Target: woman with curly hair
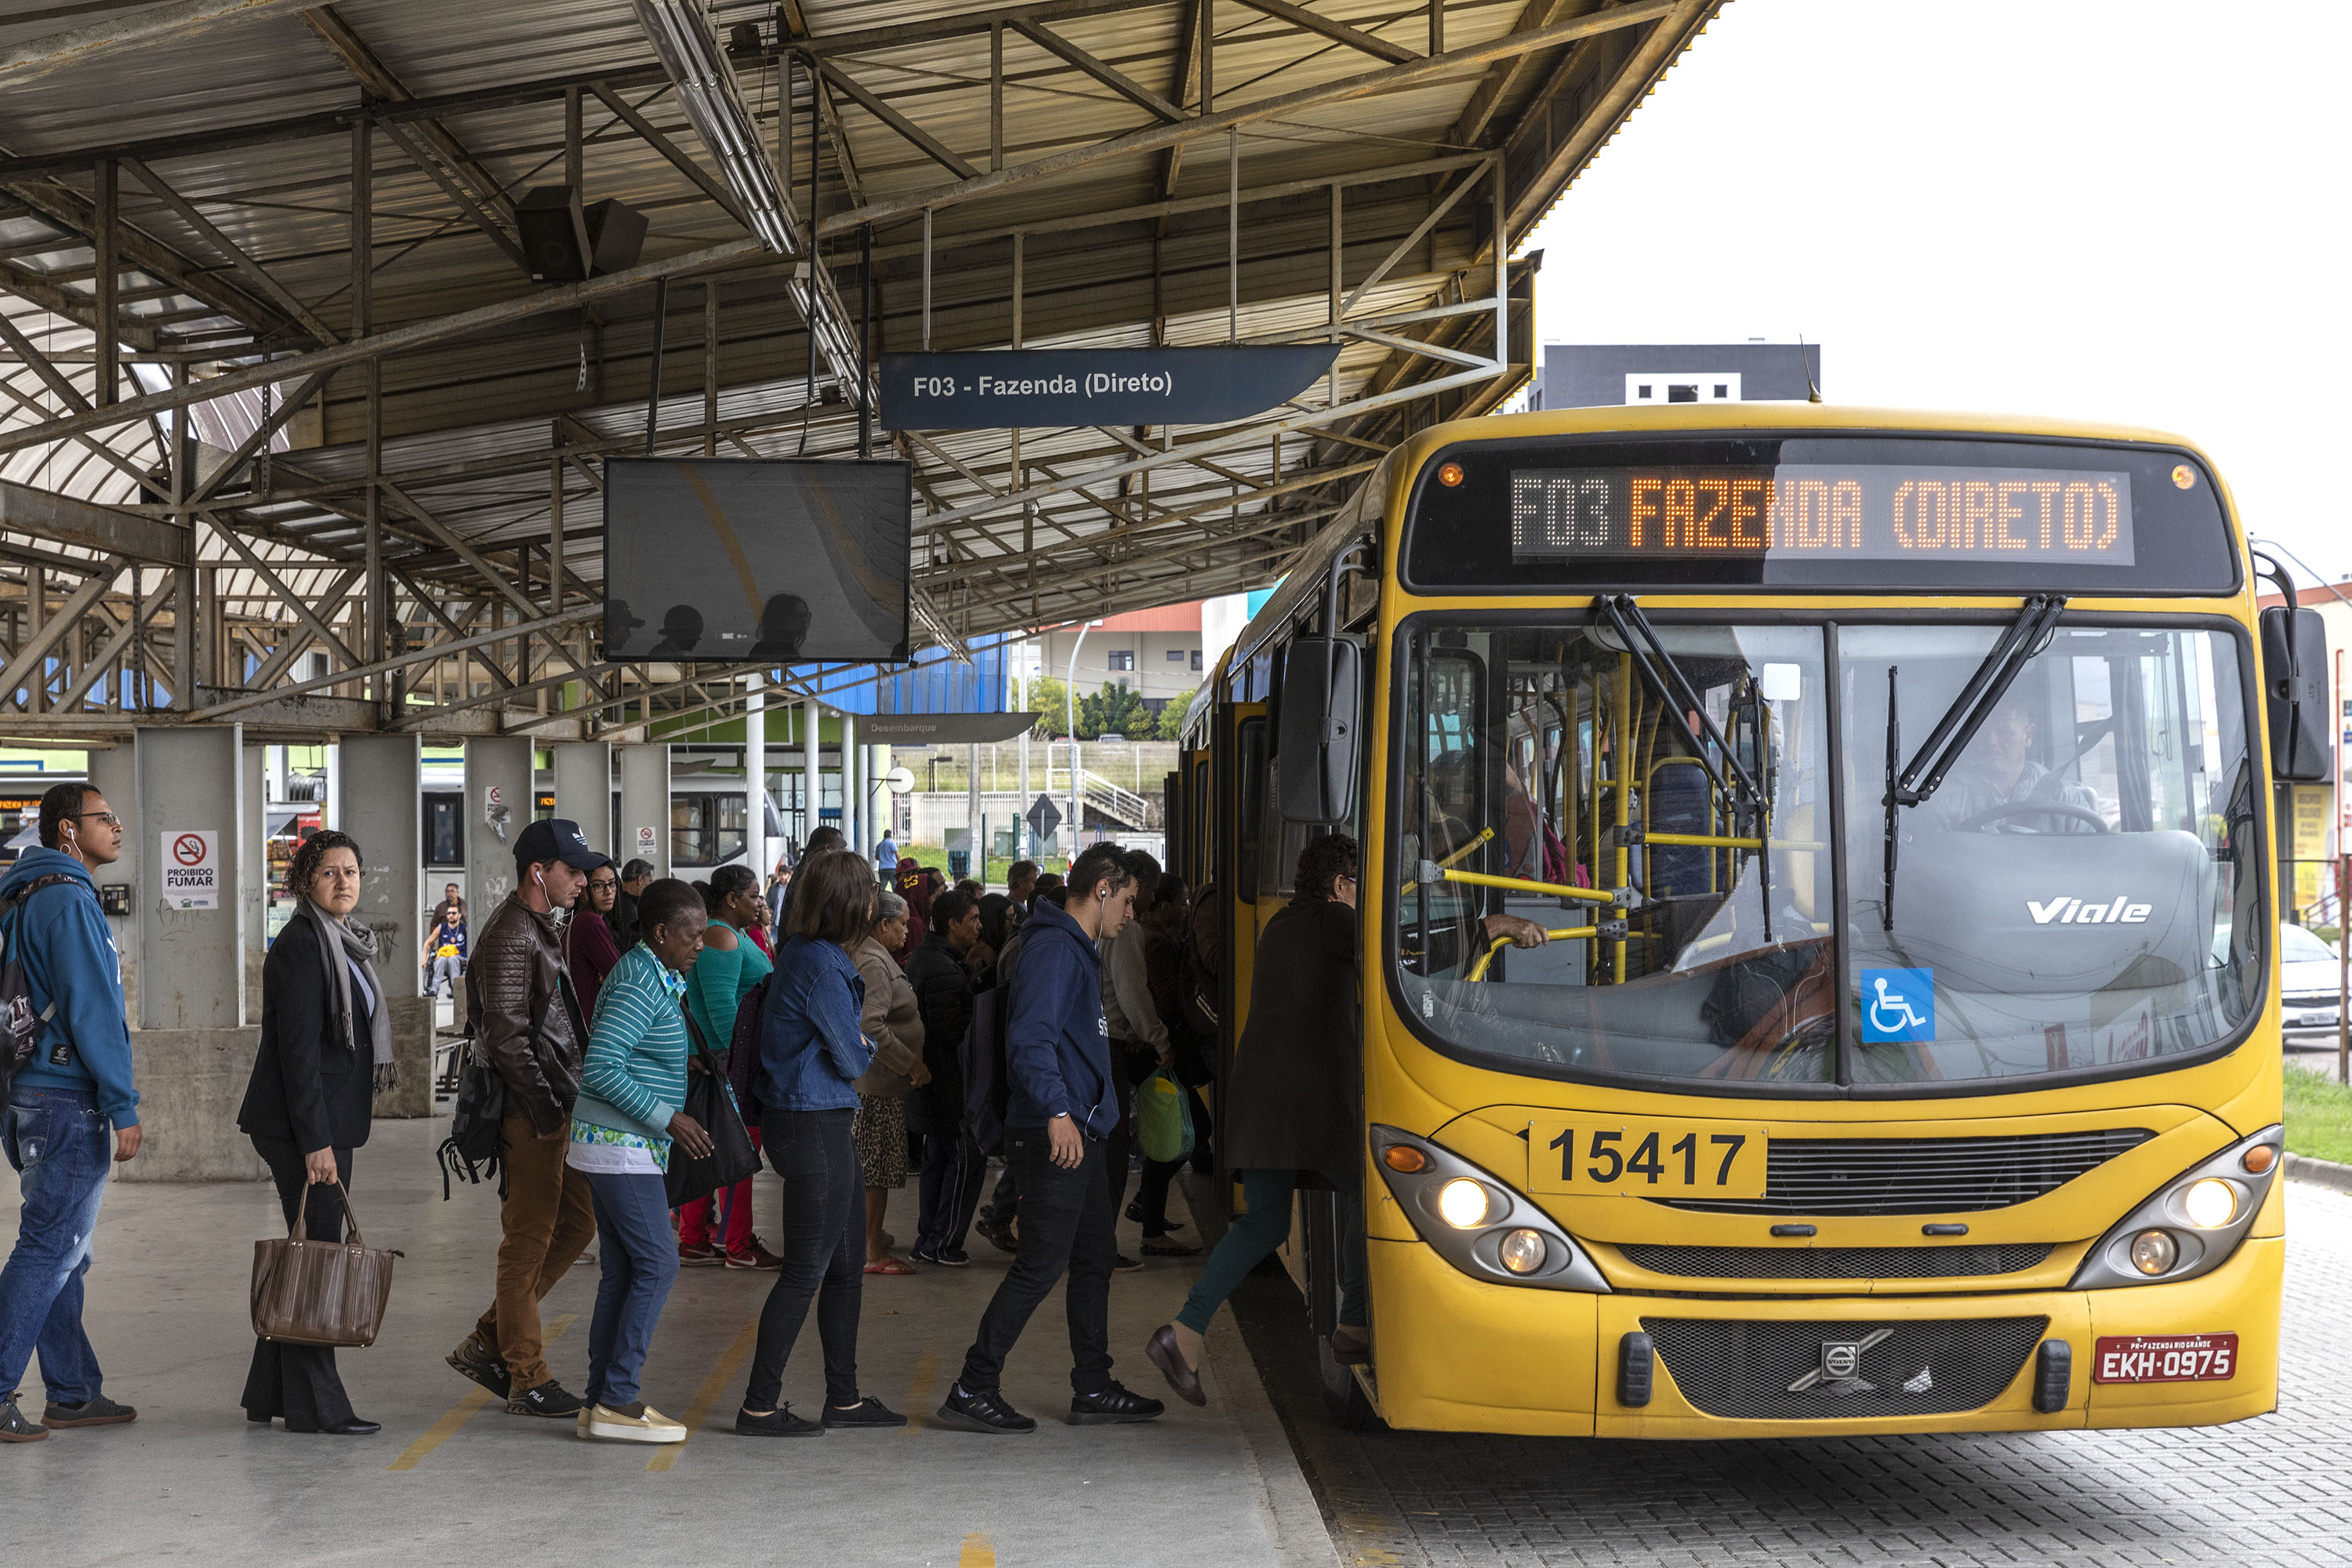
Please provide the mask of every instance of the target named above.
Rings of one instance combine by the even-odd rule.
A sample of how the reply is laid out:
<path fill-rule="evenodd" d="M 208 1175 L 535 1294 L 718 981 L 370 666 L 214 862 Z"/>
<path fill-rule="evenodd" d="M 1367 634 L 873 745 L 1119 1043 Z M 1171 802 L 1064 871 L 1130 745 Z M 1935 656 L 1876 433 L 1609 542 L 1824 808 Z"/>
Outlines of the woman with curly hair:
<path fill-rule="evenodd" d="M 1246 1207 L 1211 1252 L 1181 1312 L 1151 1335 L 1145 1351 L 1180 1396 L 1196 1405 L 1206 1404 L 1198 1371 L 1206 1330 L 1214 1312 L 1248 1273 L 1283 1244 L 1290 1229 L 1294 1192 L 1302 1185 L 1330 1188 L 1341 1198 L 1340 1301 L 1332 1347 L 1342 1360 L 1362 1360 L 1370 1344 L 1359 1152 L 1361 1142 L 1358 1053 L 1358 845 L 1349 836 L 1332 834 L 1309 840 L 1297 862 L 1294 897 L 1269 921 L 1259 940 L 1247 1025 L 1237 1046 L 1220 1131 L 1227 1163 L 1243 1184 Z"/>
<path fill-rule="evenodd" d="M 375 933 L 350 919 L 360 897 L 362 864 L 357 842 L 343 833 L 326 829 L 306 839 L 293 857 L 286 882 L 296 906 L 292 919 L 269 948 L 263 968 L 260 1043 L 238 1121 L 269 1170 L 289 1229 L 302 1214 L 310 1242 L 340 1242 L 354 1150 L 369 1141 L 373 1091 L 396 1084 L 387 996 L 376 970 Z M 241 1402 L 254 1423 L 282 1417 L 289 1431 L 348 1436 L 373 1435 L 380 1426 L 356 1416 L 339 1375 L 332 1348 L 257 1339 Z"/>

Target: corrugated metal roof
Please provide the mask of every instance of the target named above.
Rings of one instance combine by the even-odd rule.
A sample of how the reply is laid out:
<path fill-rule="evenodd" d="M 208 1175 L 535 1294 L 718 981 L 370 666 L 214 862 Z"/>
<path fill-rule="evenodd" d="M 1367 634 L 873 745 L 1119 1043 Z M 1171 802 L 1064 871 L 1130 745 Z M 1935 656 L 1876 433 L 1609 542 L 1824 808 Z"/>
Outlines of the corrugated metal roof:
<path fill-rule="evenodd" d="M 1328 334 L 1331 205 L 1341 204 L 1351 328 L 1481 298 L 1492 281 L 1493 210 L 1482 184 L 1403 247 L 1435 204 L 1504 159 L 1513 235 L 1524 232 L 1695 35 L 1717 0 L 1448 0 L 1444 48 L 1493 54 L 1407 87 L 1308 103 L 1240 128 L 1241 305 L 1227 313 L 1227 137 L 1095 158 L 1088 149 L 1164 119 L 1101 77 L 1113 72 L 1189 117 L 1346 82 L 1430 52 L 1429 9 L 1384 0 L 1311 0 L 1320 30 L 1234 0 L 1214 9 L 1213 97 L 1204 103 L 1193 0 L 1058 0 L 993 8 L 970 0 L 718 0 L 708 8 L 717 36 L 751 23 L 761 49 L 734 62 L 744 97 L 805 221 L 812 91 L 801 58 L 821 57 L 818 214 L 936 199 L 929 277 L 933 347 L 997 346 L 1012 341 L 1014 234 L 1021 241 L 1023 342 L 1033 348 L 1321 339 Z M 523 192 L 563 177 L 566 84 L 582 89 L 585 197 L 616 197 L 647 215 L 646 260 L 686 255 L 742 233 L 671 155 L 715 169 L 626 0 L 347 0 L 313 16 L 285 9 L 163 45 L 131 45 L 0 86 L 0 313 L 54 366 L 48 375 L 0 343 L 0 438 L 39 422 L 95 396 L 94 159 L 116 156 L 124 248 L 119 336 L 140 363 L 124 395 L 168 386 L 174 363 L 196 377 L 318 346 L 278 289 L 339 338 L 352 328 L 352 122 L 371 115 L 371 265 L 376 331 L 529 296 L 530 283 L 447 187 L 503 229 Z M 1211 456 L 1081 485 L 1087 472 L 1137 460 L 1135 432 L 1023 431 L 978 430 L 896 437 L 920 474 L 920 510 L 952 513 L 1028 487 L 1044 494 L 915 535 L 922 642 L 1265 584 L 1337 508 L 1377 454 L 1416 425 L 1494 405 L 1519 379 L 1517 366 L 1446 396 L 1357 415 L 1326 431 L 1245 435 Z M 387 562 L 454 603 L 498 596 L 434 531 L 439 526 L 544 578 L 553 456 L 564 458 L 564 573 L 585 592 L 602 580 L 596 458 L 641 440 L 654 321 L 649 288 L 383 361 L 382 374 Z M 273 445 L 267 486 L 251 465 L 214 499 L 197 558 L 236 563 L 215 531 L 232 529 L 299 594 L 320 594 L 360 558 L 366 519 L 365 372 L 345 369 Z M 783 264 L 771 258 L 720 271 L 716 441 L 722 453 L 850 455 L 856 421 L 828 375 L 804 383 L 805 341 Z M 0 450 L 0 478 L 168 516 L 162 416 L 91 437 Z M 1460 369 L 1395 345 L 1399 337 L 1488 353 L 1492 312 L 1412 321 L 1347 337 L 1334 378 L 1302 401 L 1347 403 Z M 670 289 L 660 418 L 666 449 L 704 442 L 703 279 Z M 918 347 L 926 264 L 910 216 L 876 231 L 878 347 Z M 893 117 L 977 172 L 994 160 L 990 23 L 1003 22 L 1003 188 L 976 196 Z M 211 448 L 237 446 L 262 416 L 258 392 L 199 407 L 193 425 Z M 1590 38 L 1510 53 L 1504 42 L 1585 16 L 1601 18 Z M 225 606 L 266 608 L 259 579 L 237 563 L 216 574 Z M 825 248 L 840 298 L 857 299 L 855 244 Z M 652 146 L 600 97 L 601 89 L 641 114 L 672 148 Z M 1236 433 L 1149 429 L 1144 449 Z M 0 51 L 55 28 L 0 21 Z M 1020 173 L 1056 155 L 1091 160 L 1057 178 Z M 204 217 L 201 226 L 146 187 L 149 172 Z M 431 617 L 394 592 L 422 637 Z M 19 539 L 71 559 L 90 550 Z M 223 241 L 268 269 L 259 281 Z"/>

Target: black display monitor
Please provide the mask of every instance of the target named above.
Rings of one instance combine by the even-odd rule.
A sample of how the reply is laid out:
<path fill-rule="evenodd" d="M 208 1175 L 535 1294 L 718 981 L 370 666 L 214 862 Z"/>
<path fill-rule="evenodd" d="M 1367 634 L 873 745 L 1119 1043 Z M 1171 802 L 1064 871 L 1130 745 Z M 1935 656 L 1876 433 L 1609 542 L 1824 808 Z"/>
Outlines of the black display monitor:
<path fill-rule="evenodd" d="M 689 661 L 899 661 L 908 657 L 911 466 L 903 460 L 616 458 L 606 460 L 604 658 Z"/>

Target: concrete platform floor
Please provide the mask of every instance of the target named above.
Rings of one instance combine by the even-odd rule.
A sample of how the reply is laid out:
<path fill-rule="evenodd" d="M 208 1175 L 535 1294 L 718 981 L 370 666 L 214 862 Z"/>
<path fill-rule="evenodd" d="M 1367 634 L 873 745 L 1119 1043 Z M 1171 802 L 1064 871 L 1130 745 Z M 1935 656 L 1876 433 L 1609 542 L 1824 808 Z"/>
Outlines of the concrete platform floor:
<path fill-rule="evenodd" d="M 370 1244 L 404 1249 L 383 1340 L 339 1358 L 356 1410 L 385 1428 L 374 1438 L 332 1438 L 248 1425 L 236 1403 L 253 1343 L 246 1310 L 252 1242 L 282 1224 L 269 1186 L 114 1184 L 102 1209 L 86 1321 L 112 1396 L 140 1408 L 136 1423 L 0 1448 L 0 1561 L 70 1564 L 168 1560 L 190 1563 L 625 1562 L 1095 1565 L 1329 1568 L 1333 1545 L 1227 1313 L 1212 1338 L 1207 1410 L 1180 1404 L 1148 1426 L 1066 1426 L 1068 1356 L 1059 1292 L 1041 1307 L 1004 1376 L 1006 1396 L 1042 1423 L 1028 1437 L 984 1437 L 927 1425 L 1009 1259 L 975 1237 L 974 1268 L 867 1279 L 859 1356 L 865 1389 L 916 1418 L 908 1429 L 770 1442 L 730 1432 L 771 1273 L 700 1268 L 680 1272 L 645 1379 L 648 1402 L 689 1424 L 693 1436 L 674 1448 L 579 1442 L 571 1424 L 509 1415 L 442 1362 L 489 1298 L 498 1231 L 495 1194 L 464 1187 L 445 1204 L 430 1150 L 446 1130 L 439 1121 L 381 1123 L 355 1161 L 353 1205 Z M 1181 1301 L 1192 1263 L 1156 1260 L 1113 1281 L 1114 1375 L 1157 1397 L 1167 1391 L 1140 1345 Z M 557 1377 L 578 1391 L 597 1270 L 580 1265 L 544 1303 Z M 813 1317 L 786 1380 L 786 1398 L 814 1412 L 823 1394 Z M 0 1248 L 13 1242 L 17 1209 L 14 1174 L 0 1163 Z M 763 1173 L 755 1192 L 761 1230 L 775 1235 L 776 1184 Z M 913 1235 L 913 1185 L 893 1194 L 890 1229 Z M 38 1373 L 28 1371 L 26 1406 L 38 1409 Z"/>

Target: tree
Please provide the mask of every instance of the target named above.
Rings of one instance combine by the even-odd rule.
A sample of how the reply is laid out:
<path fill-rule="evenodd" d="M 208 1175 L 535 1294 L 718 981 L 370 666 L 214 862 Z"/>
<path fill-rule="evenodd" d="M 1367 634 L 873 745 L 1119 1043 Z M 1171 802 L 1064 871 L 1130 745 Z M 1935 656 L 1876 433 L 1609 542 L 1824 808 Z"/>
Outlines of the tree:
<path fill-rule="evenodd" d="M 1140 695 L 1129 688 L 1106 681 L 1098 692 L 1079 699 L 1076 727 L 1080 740 L 1094 740 L 1108 732 L 1133 738 L 1142 738 L 1141 732 L 1155 721 Z"/>
<path fill-rule="evenodd" d="M 1197 692 L 1196 688 L 1178 694 L 1169 700 L 1158 715 L 1156 739 L 1172 742 L 1181 740 L 1185 719 Z"/>
<path fill-rule="evenodd" d="M 1065 737 L 1068 730 L 1066 688 L 1062 680 L 1050 677 L 1040 677 L 1028 681 L 1027 710 L 1041 714 L 1035 733 L 1044 738 Z"/>

